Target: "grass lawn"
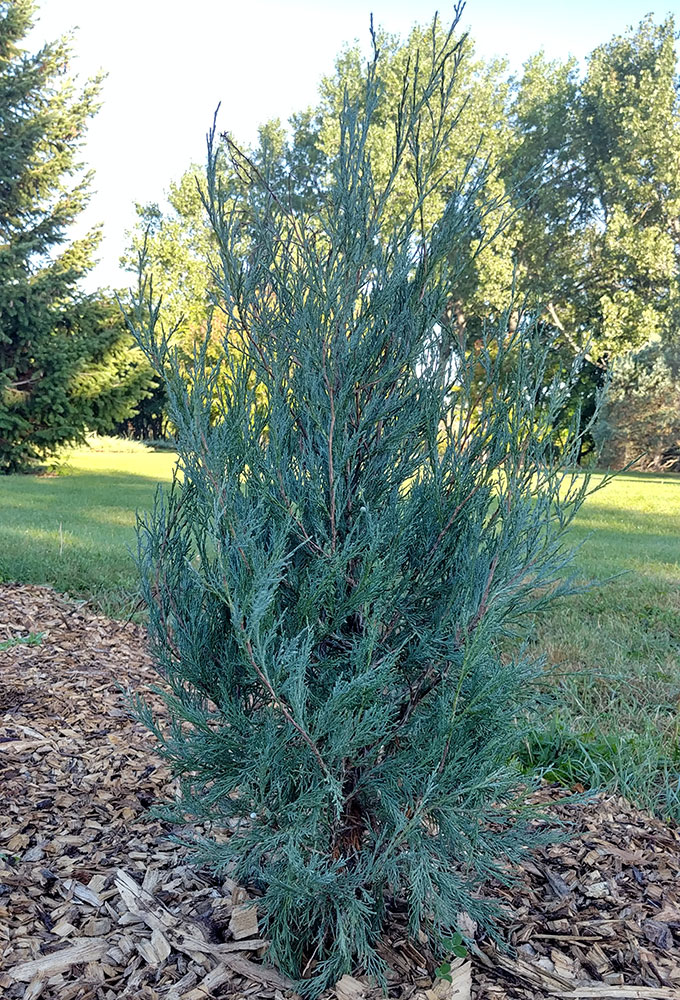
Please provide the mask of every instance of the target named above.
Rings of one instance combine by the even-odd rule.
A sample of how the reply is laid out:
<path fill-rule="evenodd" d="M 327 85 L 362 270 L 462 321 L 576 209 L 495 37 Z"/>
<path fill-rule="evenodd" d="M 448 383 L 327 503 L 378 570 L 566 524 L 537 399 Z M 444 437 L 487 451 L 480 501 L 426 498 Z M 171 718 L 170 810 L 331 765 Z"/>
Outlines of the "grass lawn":
<path fill-rule="evenodd" d="M 532 642 L 552 666 L 550 695 L 557 693 L 556 703 L 537 725 L 527 745 L 527 763 L 544 765 L 549 775 L 571 785 L 612 787 L 662 814 L 680 822 L 680 520 L 680 477 L 624 473 L 586 503 L 571 534 L 576 542 L 584 542 L 575 562 L 579 577 L 596 582 L 587 592 L 559 601 L 538 623 Z"/>
<path fill-rule="evenodd" d="M 677 711 L 680 700 L 680 477 L 625 473 L 589 500 L 572 532 L 574 542 L 584 542 L 574 566 L 579 577 L 596 582 L 588 591 L 560 602 L 537 623 L 531 642 L 551 668 L 549 690 L 559 696 L 537 723 L 526 745 L 526 763 L 542 765 L 550 775 L 573 785 L 614 787 L 680 821 L 680 758 Z M 0 478 L 0 580 L 50 584 L 73 595 L 87 596 L 110 614 L 128 614 L 135 602 L 136 574 L 130 551 L 134 544 L 135 511 L 150 505 L 157 482 L 170 481 L 175 455 L 122 444 L 126 451 L 73 450 L 59 476 L 16 476 Z"/>
<path fill-rule="evenodd" d="M 149 508 L 158 482 L 171 480 L 176 457 L 172 452 L 150 450 L 139 444 L 133 449 L 117 452 L 77 448 L 66 455 L 57 476 L 18 475 L 0 478 L 0 581 L 49 584 L 72 595 L 91 597 L 105 612 L 115 614 L 128 614 L 136 599 L 136 572 L 130 551 L 135 545 L 135 511 Z"/>

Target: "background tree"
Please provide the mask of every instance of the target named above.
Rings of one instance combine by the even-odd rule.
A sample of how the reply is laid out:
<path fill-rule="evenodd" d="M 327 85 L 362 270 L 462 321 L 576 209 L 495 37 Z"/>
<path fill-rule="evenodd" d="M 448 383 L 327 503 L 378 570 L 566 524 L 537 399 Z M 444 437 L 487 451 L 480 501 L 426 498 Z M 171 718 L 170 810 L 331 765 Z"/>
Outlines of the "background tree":
<path fill-rule="evenodd" d="M 580 81 L 575 64 L 547 63 L 541 55 L 529 61 L 517 86 L 513 110 L 519 145 L 510 163 L 509 187 L 518 193 L 520 228 L 516 257 L 523 281 L 546 305 L 547 317 L 576 351 L 588 343 L 594 363 L 602 364 L 659 336 L 666 326 L 671 290 L 678 273 L 680 198 L 680 104 L 678 100 L 674 25 L 672 18 L 657 26 L 648 16 L 636 30 L 602 45 L 591 54 L 584 78 Z"/>
<path fill-rule="evenodd" d="M 137 206 L 138 221 L 129 235 L 129 245 L 120 263 L 136 276 L 140 254 L 144 256 L 146 273 L 153 278 L 155 293 L 160 301 L 163 321 L 167 328 L 177 327 L 174 344 L 190 362 L 196 343 L 202 342 L 209 324 L 217 325 L 213 338 L 217 353 L 225 332 L 214 312 L 213 262 L 217 247 L 204 207 L 204 169 L 192 164 L 177 182 L 170 185 L 165 210 L 156 203 Z M 264 183 L 278 193 L 294 213 L 318 206 L 324 189 L 327 160 L 319 144 L 319 115 L 309 109 L 290 118 L 290 138 L 279 120 L 273 119 L 259 128 L 258 143 L 233 162 L 229 159 L 219 164 L 220 182 L 232 208 L 239 211 L 245 252 L 249 227 L 247 189 L 250 169 L 261 170 Z"/>
<path fill-rule="evenodd" d="M 30 55 L 19 46 L 32 24 L 34 4 L 31 0 L 6 0 L 0 4 L 0 292 L 0 472 L 13 471 L 50 452 L 63 443 L 81 438 L 86 426 L 109 428 L 143 395 L 151 375 L 110 303 L 99 295 L 85 296 L 79 289 L 79 281 L 92 266 L 99 235 L 96 229 L 81 239 L 71 241 L 66 233 L 86 204 L 90 180 L 78 158 L 88 120 L 98 109 L 99 78 L 88 81 L 80 91 L 67 76 L 69 53 L 67 38 L 47 45 Z"/>
<path fill-rule="evenodd" d="M 436 185 L 423 201 L 421 228 L 433 220 L 461 179 L 483 208 L 476 231 L 466 230 L 467 247 L 451 246 L 452 256 L 468 259 L 466 268 L 458 270 L 446 309 L 455 319 L 455 333 L 471 351 L 487 318 L 501 315 L 513 287 L 518 309 L 506 318 L 510 332 L 517 322 L 521 303 L 529 302 L 542 309 L 543 328 L 551 345 L 551 371 L 571 362 L 589 345 L 560 421 L 566 428 L 577 411 L 587 424 L 611 364 L 631 351 L 673 336 L 679 270 L 680 220 L 680 124 L 673 20 L 656 25 L 649 17 L 635 29 L 595 49 L 583 75 L 574 61 L 547 61 L 541 53 L 529 59 L 516 79 L 509 79 L 504 64 L 477 61 L 469 38 L 458 50 L 455 76 L 457 128 L 438 153 Z M 365 85 L 366 71 L 358 48 L 349 47 L 338 58 L 334 73 L 323 80 L 317 106 L 293 118 L 288 129 L 273 121 L 261 130 L 259 144 L 247 154 L 251 163 L 267 171 L 266 182 L 293 214 L 318 212 L 339 148 L 338 112 L 346 93 L 357 96 Z M 399 121 L 404 73 L 428 65 L 444 31 L 437 23 L 430 29 L 416 27 L 405 41 L 378 32 L 384 73 L 370 144 L 376 178 L 389 174 L 392 138 Z M 158 233 L 167 253 L 158 255 L 159 270 L 174 289 L 185 285 L 186 262 L 173 263 L 178 240 L 203 276 L 206 260 L 193 235 L 201 203 L 195 193 L 189 212 L 173 194 L 174 214 Z M 418 187 L 410 150 L 390 192 L 386 212 L 395 225 Z M 236 204 L 244 205 L 243 178 L 231 163 L 224 163 L 222 181 Z M 423 123 L 416 144 L 430 138 L 431 124 Z M 583 445 L 592 452 L 591 437 Z"/>
<path fill-rule="evenodd" d="M 223 342 L 229 334 L 224 314 L 215 308 L 214 267 L 218 248 L 204 208 L 205 191 L 204 172 L 193 164 L 176 184 L 170 186 L 167 209 L 163 212 L 158 204 L 137 205 L 138 222 L 130 234 L 130 245 L 120 261 L 130 273 L 136 273 L 142 257 L 145 272 L 152 282 L 165 329 L 172 330 L 172 343 L 185 372 L 185 378 L 190 379 L 197 345 L 205 343 L 206 361 L 215 365 L 223 358 Z M 292 138 L 288 139 L 280 121 L 274 119 L 260 127 L 258 144 L 252 149 L 221 161 L 219 165 L 219 181 L 224 197 L 234 212 L 238 212 L 242 254 L 247 252 L 254 209 L 246 196 L 251 171 L 260 172 L 264 191 L 277 191 L 293 213 L 318 206 L 324 187 L 322 164 L 325 155 L 316 144 L 319 128 L 313 111 L 309 110 L 291 117 Z M 136 407 L 136 414 L 120 423 L 117 430 L 140 437 L 158 437 L 173 433 L 174 428 L 167 418 L 167 396 L 161 380 Z"/>
<path fill-rule="evenodd" d="M 466 245 L 451 246 L 451 254 L 460 263 L 465 255 L 467 266 L 456 268 L 457 286 L 451 289 L 447 310 L 455 319 L 456 335 L 475 339 L 490 316 L 502 313 L 510 297 L 513 278 L 512 247 L 507 230 L 508 202 L 505 181 L 496 168 L 515 142 L 507 117 L 509 86 L 506 63 L 496 60 L 486 63 L 476 58 L 472 39 L 461 35 L 454 65 L 447 68 L 456 95 L 442 117 L 449 132 L 448 142 L 439 149 L 430 191 L 420 191 L 421 183 L 414 168 L 419 144 L 430 143 L 436 122 L 423 121 L 391 190 L 385 215 L 395 226 L 414 199 L 422 196 L 420 226 L 424 229 L 438 218 L 453 191 L 473 191 L 479 209 L 477 230 L 465 231 Z M 446 27 L 437 19 L 429 26 L 415 27 L 404 41 L 379 30 L 377 37 L 383 68 L 381 79 L 382 87 L 370 140 L 372 169 L 378 181 L 389 175 L 395 129 L 399 127 L 404 98 L 404 80 L 410 80 L 418 70 L 425 76 L 446 34 Z M 334 74 L 323 79 L 320 92 L 318 140 L 329 162 L 337 155 L 339 136 L 338 116 L 346 93 L 357 95 L 364 91 L 367 69 L 358 47 L 349 47 L 338 57 Z"/>
<path fill-rule="evenodd" d="M 144 255 L 147 268 L 153 276 L 156 295 L 162 300 L 164 320 L 167 326 L 176 326 L 181 319 L 183 346 L 191 355 L 195 342 L 203 340 L 212 310 L 210 295 L 212 285 L 210 275 L 210 257 L 215 247 L 203 206 L 199 189 L 202 173 L 198 167 L 192 165 L 177 183 L 171 185 L 168 194 L 168 208 L 163 212 L 158 204 L 136 205 L 138 222 L 130 235 L 130 246 L 120 262 L 132 273 L 136 273 L 140 254 Z"/>
<path fill-rule="evenodd" d="M 455 82 L 457 109 L 447 111 L 458 118 L 449 146 L 438 153 L 438 182 L 424 199 L 421 228 L 438 216 L 452 191 L 459 189 L 464 173 L 466 190 L 476 187 L 478 203 L 485 205 L 478 231 L 466 234 L 468 246 L 451 248 L 452 255 L 467 254 L 468 266 L 458 274 L 459 287 L 452 291 L 450 306 L 459 324 L 478 335 L 490 309 L 501 312 L 511 291 L 513 271 L 512 248 L 504 233 L 499 233 L 480 254 L 479 245 L 485 236 L 503 225 L 505 183 L 498 173 L 486 169 L 488 162 L 497 163 L 513 139 L 506 121 L 506 102 L 509 90 L 504 63 L 494 62 L 487 65 L 476 59 L 471 41 L 461 39 L 455 69 L 448 70 Z M 359 47 L 349 47 L 338 58 L 334 73 L 323 80 L 317 106 L 292 116 L 287 129 L 276 119 L 260 128 L 258 143 L 245 153 L 250 164 L 260 171 L 267 187 L 295 214 L 315 214 L 324 200 L 339 144 L 338 117 L 346 93 L 355 97 L 364 91 L 367 71 Z M 134 271 L 137 253 L 150 231 L 149 262 L 157 288 L 163 295 L 162 312 L 167 326 L 181 315 L 191 317 L 204 293 L 194 294 L 192 272 L 199 284 L 206 279 L 210 241 L 197 192 L 196 167 L 191 167 L 169 193 L 169 211 L 162 212 L 156 204 L 142 211 L 125 262 Z M 402 80 L 418 63 L 423 73 L 447 32 L 439 21 L 428 28 L 415 28 L 404 43 L 381 31 L 377 36 L 383 66 L 382 87 L 370 141 L 373 170 L 378 181 L 389 174 L 393 135 L 403 99 Z M 407 154 L 390 192 L 387 216 L 395 224 L 415 193 L 412 154 Z M 243 213 L 246 175 L 241 158 L 220 165 L 222 184 Z M 182 325 L 185 350 L 192 351 L 191 322 Z M 423 121 L 418 142 L 430 141 L 430 125 Z"/>
<path fill-rule="evenodd" d="M 565 358 L 589 347 L 574 400 L 589 417 L 595 393 L 609 367 L 628 353 L 667 336 L 674 319 L 672 304 L 678 276 L 680 197 L 680 105 L 678 99 L 674 26 L 672 18 L 656 26 L 649 16 L 634 30 L 595 49 L 582 79 L 573 63 L 549 63 L 540 55 L 528 61 L 516 86 L 512 110 L 518 144 L 507 164 L 507 182 L 517 204 L 515 260 L 519 285 L 544 304 L 546 322 L 559 334 Z M 637 359 L 645 370 L 648 350 L 626 362 L 626 372 Z"/>
<path fill-rule="evenodd" d="M 673 340 L 653 342 L 621 359 L 616 366 L 596 435 L 601 460 L 604 465 L 619 468 L 631 462 L 637 462 L 638 467 L 655 471 L 680 471 L 680 346 L 677 335 Z"/>

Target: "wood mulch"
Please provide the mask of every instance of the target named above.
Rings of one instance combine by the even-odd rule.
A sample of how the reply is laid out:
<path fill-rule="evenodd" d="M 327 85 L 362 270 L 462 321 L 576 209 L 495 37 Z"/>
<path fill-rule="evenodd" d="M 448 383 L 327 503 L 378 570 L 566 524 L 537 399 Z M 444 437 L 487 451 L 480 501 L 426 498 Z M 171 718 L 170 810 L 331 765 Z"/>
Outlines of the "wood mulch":
<path fill-rule="evenodd" d="M 148 806 L 172 792 L 171 776 L 154 754 L 151 736 L 130 717 L 119 684 L 146 688 L 156 680 L 139 626 L 108 620 L 46 588 L 12 585 L 0 587 L 0 997 L 7 1000 L 119 1000 L 196 1000 L 207 997 L 292 997 L 290 984 L 266 964 L 266 943 L 258 935 L 256 912 L 240 887 L 188 866 L 183 850 L 168 838 L 176 830 L 148 816 Z M 562 792 L 546 789 L 572 838 L 532 854 L 513 890 L 489 887 L 507 906 L 506 934 L 513 949 L 502 953 L 479 935 L 471 959 L 453 963 L 451 983 L 434 978 L 435 963 L 425 944 L 411 941 L 395 920 L 382 947 L 390 966 L 389 997 L 439 1000 L 571 997 L 680 999 L 680 837 L 677 830 L 614 797 L 598 797 L 586 803 L 564 802 Z M 348 1000 L 382 995 L 360 978 L 344 977 L 329 995 Z M 461 914 L 462 930 L 473 929 Z"/>

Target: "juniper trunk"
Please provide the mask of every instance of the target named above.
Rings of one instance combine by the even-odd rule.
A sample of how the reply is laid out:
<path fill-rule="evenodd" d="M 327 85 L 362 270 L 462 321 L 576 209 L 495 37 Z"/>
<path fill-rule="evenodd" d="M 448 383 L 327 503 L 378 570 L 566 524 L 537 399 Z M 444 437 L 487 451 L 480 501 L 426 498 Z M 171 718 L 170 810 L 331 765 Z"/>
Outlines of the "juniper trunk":
<path fill-rule="evenodd" d="M 142 281 L 137 301 L 137 336 L 166 383 L 180 457 L 178 479 L 139 527 L 140 562 L 156 661 L 167 690 L 168 724 L 139 708 L 182 783 L 176 812 L 207 825 L 193 843 L 199 861 L 248 884 L 257 894 L 271 959 L 313 995 L 355 967 L 380 976 L 383 970 L 376 948 L 389 906 L 405 906 L 412 933 L 448 934 L 462 910 L 492 928 L 495 905 L 478 891 L 490 874 L 505 881 L 536 833 L 521 802 L 513 758 L 537 665 L 517 643 L 533 611 L 568 586 L 558 582 L 569 557 L 562 547 L 563 534 L 589 487 L 570 471 L 580 444 L 575 434 L 556 449 L 552 425 L 569 392 L 569 372 L 546 384 L 543 334 L 509 301 L 507 316 L 491 317 L 486 339 L 466 346 L 454 324 L 443 330 L 461 249 L 483 239 L 480 172 L 475 163 L 457 183 L 437 177 L 437 154 L 446 143 L 459 42 L 453 30 L 442 48 L 434 44 L 429 64 L 411 66 L 393 117 L 395 133 L 391 176 L 378 186 L 366 148 L 381 84 L 377 52 L 360 106 L 344 103 L 339 151 L 322 212 L 306 218 L 226 139 L 210 134 L 205 202 L 219 248 L 214 294 L 228 327 L 222 366 L 210 367 L 200 352 L 188 384 L 147 284 Z M 410 170 L 413 198 L 396 230 L 382 222 L 394 179 Z M 429 191 L 441 182 L 451 185 L 446 211 L 429 230 L 422 225 Z M 225 157 L 250 183 L 250 203 L 231 203 L 225 183 Z"/>

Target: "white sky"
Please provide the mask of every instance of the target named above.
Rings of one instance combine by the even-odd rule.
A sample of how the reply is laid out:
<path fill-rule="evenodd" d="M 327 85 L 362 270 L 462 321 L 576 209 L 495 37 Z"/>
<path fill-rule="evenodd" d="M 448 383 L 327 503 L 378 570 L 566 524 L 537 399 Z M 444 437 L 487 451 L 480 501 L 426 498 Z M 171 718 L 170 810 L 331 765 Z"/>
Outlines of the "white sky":
<path fill-rule="evenodd" d="M 405 35 L 414 23 L 429 22 L 438 4 L 413 0 L 245 0 L 38 0 L 38 21 L 26 44 L 31 50 L 77 26 L 72 71 L 86 78 L 101 69 L 109 74 L 103 88 L 104 106 L 91 124 L 84 158 L 96 172 L 93 196 L 83 224 L 105 223 L 100 263 L 87 284 L 126 286 L 130 278 L 119 268 L 118 259 L 125 246 L 125 232 L 135 223 L 134 202 L 163 201 L 165 190 L 192 161 L 203 162 L 206 132 L 217 104 L 221 102 L 219 125 L 247 144 L 255 139 L 258 125 L 274 116 L 285 120 L 293 112 L 314 102 L 320 76 L 332 71 L 334 59 L 344 43 L 368 39 L 369 12 L 390 32 Z M 671 12 L 680 17 L 678 0 L 624 0 L 469 0 L 463 16 L 481 56 L 507 55 L 515 68 L 540 47 L 551 57 L 584 56 L 596 46 L 653 11 L 658 21 Z M 438 5 L 445 20 L 453 5 Z"/>

